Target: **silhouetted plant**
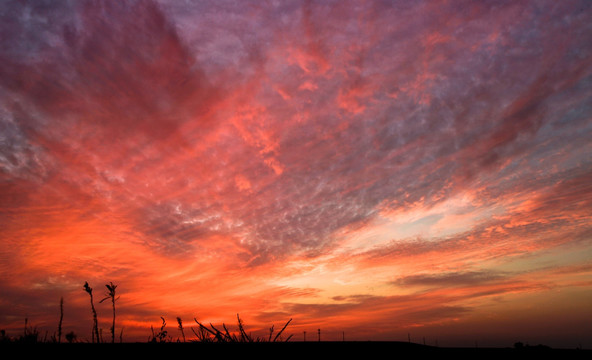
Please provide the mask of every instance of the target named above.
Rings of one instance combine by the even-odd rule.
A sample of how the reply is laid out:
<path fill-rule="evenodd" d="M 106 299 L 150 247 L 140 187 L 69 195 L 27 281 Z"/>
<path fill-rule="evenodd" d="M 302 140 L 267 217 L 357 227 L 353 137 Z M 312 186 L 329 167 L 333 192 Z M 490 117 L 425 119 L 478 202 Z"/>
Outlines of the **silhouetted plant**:
<path fill-rule="evenodd" d="M 199 322 L 195 317 L 194 320 L 199 326 L 199 332 L 197 332 L 192 328 L 192 330 L 197 337 L 199 341 L 206 342 L 277 342 L 281 335 L 292 320 L 291 318 L 272 340 L 274 325 L 270 329 L 269 339 L 261 337 L 254 338 L 245 331 L 244 324 L 240 318 L 239 314 L 237 314 L 237 318 L 239 333 L 239 335 L 231 334 L 225 324 L 222 324 L 223 332 L 210 323 L 208 327 Z M 289 341 L 292 336 L 291 334 L 285 341 Z"/>
<path fill-rule="evenodd" d="M 96 338 L 96 342 L 99 343 L 100 341 L 98 326 L 97 314 L 94 305 L 93 298 L 92 289 L 88 284 L 88 282 L 85 282 L 84 286 L 84 290 L 90 295 L 90 300 L 93 317 L 92 339 L 93 344 L 94 343 Z"/>
<path fill-rule="evenodd" d="M 199 325 L 200 329 L 204 331 L 208 334 L 206 338 L 207 341 L 223 342 L 227 342 L 231 340 L 230 336 L 226 335 L 221 332 L 210 323 L 211 331 L 210 329 L 199 322 L 194 317 L 194 321 Z"/>
<path fill-rule="evenodd" d="M 151 326 L 152 337 L 149 342 L 166 342 L 168 333 L 164 328 L 166 327 L 166 322 L 164 318 L 165 317 L 161 317 L 162 321 L 162 324 L 159 332 L 157 333 L 154 332 L 154 328 Z"/>
<path fill-rule="evenodd" d="M 115 298 L 117 285 L 114 285 L 111 281 L 110 284 L 105 285 L 109 291 L 108 292 L 105 298 L 104 298 L 99 302 L 101 303 L 106 300 L 110 298 L 112 302 L 113 316 L 112 326 L 110 330 L 111 332 L 112 339 L 112 343 L 114 343 L 115 325 L 116 314 L 115 307 L 115 301 L 119 299 L 119 296 L 117 299 Z"/>
<path fill-rule="evenodd" d="M 181 332 L 183 338 L 183 342 L 187 342 L 186 341 L 184 333 L 184 330 L 182 322 L 182 319 L 179 317 L 177 317 L 177 319 L 178 327 Z"/>
<path fill-rule="evenodd" d="M 6 332 L 3 328 L 1 331 L 0 329 L 0 342 L 9 342 L 11 338 L 6 335 Z"/>
<path fill-rule="evenodd" d="M 274 326 L 273 323 L 269 330 L 269 337 L 268 341 L 271 342 L 271 340 L 274 330 Z"/>
<path fill-rule="evenodd" d="M 193 327 L 191 327 L 192 332 L 195 334 L 199 342 L 211 342 L 213 341 L 211 337 L 209 332 L 203 327 L 200 326 L 197 333 Z"/>
<path fill-rule="evenodd" d="M 58 326 L 58 343 L 61 343 L 62 328 L 63 316 L 63 297 L 61 297 L 60 302 L 60 318 Z"/>
<path fill-rule="evenodd" d="M 66 341 L 69 343 L 73 343 L 77 341 L 77 337 L 73 330 L 71 331 L 65 335 Z"/>
<path fill-rule="evenodd" d="M 28 343 L 37 343 L 39 340 L 39 333 L 37 327 L 29 326 L 28 323 L 28 318 L 25 318 L 25 323 L 23 335 L 20 340 L 21 342 Z"/>
<path fill-rule="evenodd" d="M 252 342 L 253 340 L 246 332 L 244 329 L 244 325 L 238 314 L 237 315 L 237 321 L 240 334 L 241 341 L 245 342 Z"/>
<path fill-rule="evenodd" d="M 280 331 L 275 337 L 273 341 L 275 342 L 279 338 L 281 338 L 281 335 L 290 323 L 292 320 L 292 318 L 291 317 Z M 289 341 L 292 336 L 291 334 L 285 341 Z"/>

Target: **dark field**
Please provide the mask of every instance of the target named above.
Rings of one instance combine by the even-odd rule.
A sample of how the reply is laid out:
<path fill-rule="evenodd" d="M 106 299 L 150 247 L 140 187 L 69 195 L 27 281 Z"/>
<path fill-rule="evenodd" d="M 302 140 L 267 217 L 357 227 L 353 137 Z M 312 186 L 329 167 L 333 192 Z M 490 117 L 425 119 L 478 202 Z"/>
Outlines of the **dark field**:
<path fill-rule="evenodd" d="M 510 348 L 447 348 L 426 346 L 412 343 L 400 342 L 284 342 L 280 343 L 144 343 L 100 344 L 81 343 L 71 344 L 54 344 L 48 343 L 28 344 L 10 343 L 0 344 L 2 358 L 28 358 L 34 356 L 38 358 L 48 357 L 69 358 L 126 357 L 147 359 L 154 358 L 179 358 L 183 357 L 216 359 L 232 357 L 242 358 L 247 357 L 287 359 L 297 358 L 302 359 L 386 359 L 437 358 L 481 359 L 485 358 L 512 359 L 548 359 L 569 359 L 573 358 L 592 359 L 592 350 L 566 349 L 553 349 L 545 347 L 533 346 L 520 349 Z"/>

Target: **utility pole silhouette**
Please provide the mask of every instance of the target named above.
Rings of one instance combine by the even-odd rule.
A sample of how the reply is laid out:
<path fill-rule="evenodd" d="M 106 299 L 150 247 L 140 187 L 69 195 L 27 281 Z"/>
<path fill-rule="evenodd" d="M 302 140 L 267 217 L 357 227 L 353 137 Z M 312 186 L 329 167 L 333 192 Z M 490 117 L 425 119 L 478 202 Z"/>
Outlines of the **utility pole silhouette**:
<path fill-rule="evenodd" d="M 318 340 L 320 343 L 321 339 L 321 330 L 319 327 L 318 332 Z"/>
<path fill-rule="evenodd" d="M 305 343 L 306 339 L 306 331 L 304 331 L 303 334 L 303 340 Z"/>

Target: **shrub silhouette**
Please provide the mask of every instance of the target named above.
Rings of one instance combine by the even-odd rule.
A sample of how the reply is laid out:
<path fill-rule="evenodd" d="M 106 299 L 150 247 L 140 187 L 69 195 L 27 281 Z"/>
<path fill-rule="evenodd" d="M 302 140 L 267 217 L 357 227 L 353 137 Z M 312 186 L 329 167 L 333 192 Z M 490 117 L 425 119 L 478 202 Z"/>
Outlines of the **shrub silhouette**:
<path fill-rule="evenodd" d="M 72 343 L 76 342 L 77 338 L 76 333 L 75 335 L 74 331 L 71 331 L 65 335 L 66 340 L 68 343 Z"/>

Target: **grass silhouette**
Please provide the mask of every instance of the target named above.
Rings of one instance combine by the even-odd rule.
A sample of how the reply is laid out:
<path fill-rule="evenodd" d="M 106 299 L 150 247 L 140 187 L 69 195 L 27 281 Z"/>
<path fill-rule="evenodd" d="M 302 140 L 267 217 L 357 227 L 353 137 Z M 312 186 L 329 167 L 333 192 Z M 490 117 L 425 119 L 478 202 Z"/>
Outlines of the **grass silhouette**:
<path fill-rule="evenodd" d="M 246 331 L 244 323 L 237 313 L 237 332 L 230 332 L 226 324 L 222 323 L 222 331 L 211 323 L 207 326 L 194 319 L 198 328 L 190 327 L 196 338 L 188 342 L 248 343 L 269 342 L 287 342 L 291 339 L 292 335 L 283 340 L 282 335 L 292 320 L 287 321 L 280 331 L 274 334 L 274 324 L 269 329 L 269 335 L 265 337 L 254 337 Z M 40 339 L 37 327 L 31 326 L 26 317 L 23 333 L 20 337 L 14 338 L 7 336 L 5 330 L 0 331 L 0 343 L 25 343 L 29 344 L 38 343 L 61 343 L 63 330 L 64 306 L 64 298 L 61 296 L 59 305 L 60 309 L 60 316 L 57 329 L 57 334 L 52 335 L 50 341 Z M 103 344 L 102 329 L 98 325 L 98 317 L 94 302 L 93 289 L 86 281 L 83 286 L 83 290 L 89 294 L 93 323 L 91 331 L 91 343 Z M 105 285 L 108 291 L 100 303 L 110 299 L 112 306 L 111 343 L 115 342 L 116 309 L 115 304 L 119 297 L 116 292 L 117 286 L 111 282 Z M 155 331 L 154 327 L 150 325 L 151 335 L 148 339 L 148 343 L 162 343 L 173 342 L 173 339 L 165 328 L 167 324 L 165 318 L 161 316 L 161 323 L 159 331 Z M 80 342 L 77 335 L 72 331 L 65 334 L 65 338 L 68 343 Z M 183 343 L 187 342 L 181 317 L 176 317 L 178 328 L 181 333 Z M 123 343 L 123 327 L 120 333 L 120 343 Z"/>
<path fill-rule="evenodd" d="M 522 356 L 527 355 L 555 354 L 560 357 L 575 355 L 587 356 L 592 354 L 591 350 L 573 349 L 552 349 L 544 345 L 530 346 L 517 342 L 510 348 L 443 348 L 425 345 L 425 338 L 423 345 L 412 343 L 408 334 L 408 341 L 342 341 L 320 341 L 320 328 L 318 331 L 319 341 L 299 341 L 284 345 L 270 345 L 274 343 L 289 343 L 293 335 L 283 336 L 293 319 L 291 317 L 278 332 L 273 324 L 265 336 L 254 336 L 246 330 L 245 324 L 237 312 L 235 330 L 231 332 L 226 324 L 216 325 L 211 323 L 207 325 L 193 318 L 197 326 L 189 326 L 196 338 L 186 338 L 185 327 L 181 318 L 175 317 L 182 340 L 177 338 L 176 343 L 166 327 L 167 323 L 162 315 L 159 330 L 150 325 L 151 335 L 146 342 L 125 343 L 124 349 L 131 351 L 137 356 L 169 356 L 171 347 L 165 344 L 180 343 L 172 346 L 176 349 L 199 349 L 205 354 L 223 354 L 243 356 L 250 351 L 258 355 L 265 354 L 265 350 L 276 355 L 288 351 L 294 356 L 311 356 L 311 354 L 332 354 L 335 358 L 356 353 L 369 355 L 371 351 L 377 354 L 394 353 L 401 355 L 422 355 L 462 358 L 472 358 L 493 355 L 497 358 L 512 355 Z M 0 330 L 0 354 L 12 344 L 17 348 L 24 349 L 34 348 L 44 357 L 55 348 L 78 355 L 80 346 L 97 346 L 92 349 L 105 349 L 94 353 L 110 356 L 115 352 L 113 345 L 122 350 L 118 345 L 105 344 L 102 339 L 102 329 L 99 329 L 92 288 L 86 281 L 82 289 L 89 294 L 93 319 L 93 327 L 91 333 L 92 342 L 86 340 L 80 341 L 73 331 L 65 333 L 66 342 L 73 345 L 62 344 L 64 309 L 64 298 L 59 298 L 60 316 L 56 334 L 49 338 L 41 338 L 38 328 L 29 324 L 29 319 L 26 317 L 22 335 L 15 337 L 8 336 L 4 330 Z M 115 342 L 116 309 L 115 304 L 119 297 L 115 295 L 117 286 L 110 282 L 106 287 L 108 291 L 100 303 L 110 299 L 112 304 L 111 343 Z M 255 344 L 234 346 L 202 345 L 191 345 L 191 343 Z M 123 327 L 120 333 L 120 343 L 123 343 Z M 156 346 L 146 344 L 164 344 Z"/>
<path fill-rule="evenodd" d="M 277 342 L 279 338 L 281 341 L 281 335 L 293 319 L 290 319 L 278 333 L 272 338 L 274 330 L 274 326 L 272 325 L 268 338 L 262 337 L 253 337 L 245 332 L 244 324 L 238 313 L 237 315 L 237 320 L 239 332 L 238 335 L 230 332 L 224 323 L 222 324 L 223 332 L 210 323 L 209 327 L 201 323 L 194 317 L 194 320 L 200 328 L 197 332 L 192 328 L 192 330 L 197 337 L 198 341 L 203 342 L 218 342 L 222 343 L 239 342 L 247 343 L 258 342 Z M 287 342 L 291 339 L 292 335 L 283 341 Z"/>
<path fill-rule="evenodd" d="M 154 343 L 159 342 L 163 342 L 172 341 L 172 337 L 168 336 L 168 331 L 164 330 L 165 326 L 166 328 L 166 323 L 165 318 L 161 316 L 162 322 L 162 324 L 159 332 L 157 333 L 154 332 L 154 328 L 151 326 L 152 337 L 150 339 L 149 337 L 149 342 L 153 342 Z"/>
<path fill-rule="evenodd" d="M 38 327 L 30 326 L 28 324 L 28 318 L 25 318 L 25 323 L 23 335 L 21 339 L 22 342 L 29 343 L 37 343 L 39 340 L 39 332 L 37 328 Z"/>
<path fill-rule="evenodd" d="M 181 332 L 183 338 L 183 342 L 187 341 L 186 340 L 185 337 L 184 330 L 182 322 L 182 319 L 179 317 L 177 317 L 178 327 Z"/>

